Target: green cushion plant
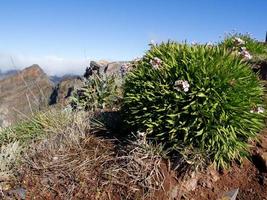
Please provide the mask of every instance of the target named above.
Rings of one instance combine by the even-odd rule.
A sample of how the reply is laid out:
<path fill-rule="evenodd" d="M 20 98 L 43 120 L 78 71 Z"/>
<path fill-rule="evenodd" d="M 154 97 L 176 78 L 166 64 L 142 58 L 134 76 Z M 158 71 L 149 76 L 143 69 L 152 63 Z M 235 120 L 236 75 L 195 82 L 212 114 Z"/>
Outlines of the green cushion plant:
<path fill-rule="evenodd" d="M 253 38 L 250 34 L 246 33 L 245 34 L 232 32 L 234 33 L 232 33 L 226 34 L 223 40 L 218 44 L 232 51 L 238 52 L 239 54 L 243 55 L 243 57 L 254 60 L 265 59 L 267 58 L 267 47 L 265 43 L 260 42 Z"/>
<path fill-rule="evenodd" d="M 243 61 L 240 57 L 231 53 L 224 48 L 219 46 L 179 44 L 174 42 L 169 42 L 158 45 L 153 45 L 143 58 L 143 59 L 136 64 L 135 69 L 127 74 L 124 85 L 124 93 L 122 111 L 126 123 L 133 131 L 146 133 L 148 138 L 153 138 L 158 142 L 162 142 L 174 150 L 187 146 L 193 146 L 194 148 L 203 150 L 209 155 L 217 167 L 225 167 L 233 160 L 241 160 L 242 157 L 247 155 L 248 145 L 249 139 L 254 138 L 264 125 L 263 88 L 256 75 L 252 72 L 247 63 Z"/>

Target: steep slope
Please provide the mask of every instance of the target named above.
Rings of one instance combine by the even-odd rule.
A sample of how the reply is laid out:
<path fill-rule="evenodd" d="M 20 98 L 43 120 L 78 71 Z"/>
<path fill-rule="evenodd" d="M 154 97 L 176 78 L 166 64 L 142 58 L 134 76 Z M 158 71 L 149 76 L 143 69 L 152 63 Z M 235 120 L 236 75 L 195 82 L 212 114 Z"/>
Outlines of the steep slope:
<path fill-rule="evenodd" d="M 5 127 L 30 114 L 40 109 L 48 104 L 51 93 L 53 88 L 53 84 L 48 77 L 38 65 L 33 65 L 15 74 L 0 80 L 0 127 Z"/>
<path fill-rule="evenodd" d="M 67 77 L 67 76 L 61 79 L 52 92 L 49 104 L 51 105 L 58 104 L 64 105 L 67 104 L 67 99 L 71 96 L 73 91 L 83 86 L 83 82 L 81 77 L 77 76 L 71 76 Z"/>

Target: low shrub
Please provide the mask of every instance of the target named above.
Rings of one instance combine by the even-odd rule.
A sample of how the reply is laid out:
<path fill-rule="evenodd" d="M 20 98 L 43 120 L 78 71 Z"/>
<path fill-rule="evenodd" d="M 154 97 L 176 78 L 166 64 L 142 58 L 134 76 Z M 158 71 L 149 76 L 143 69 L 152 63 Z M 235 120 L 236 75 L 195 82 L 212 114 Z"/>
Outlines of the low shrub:
<path fill-rule="evenodd" d="M 126 123 L 132 130 L 143 132 L 149 137 L 166 144 L 174 150 L 191 145 L 200 151 L 204 151 L 210 156 L 212 161 L 219 167 L 225 167 L 233 160 L 241 160 L 242 157 L 247 155 L 248 141 L 250 138 L 254 138 L 263 126 L 264 122 L 263 93 L 263 89 L 256 75 L 252 72 L 247 63 L 243 61 L 240 57 L 231 53 L 221 46 L 197 45 L 178 44 L 174 42 L 169 42 L 158 45 L 153 45 L 141 61 L 137 63 L 134 70 L 128 73 L 125 80 L 122 112 Z"/>
<path fill-rule="evenodd" d="M 120 103 L 122 94 L 121 89 L 121 78 L 116 75 L 111 75 L 109 76 L 105 74 L 104 75 L 100 74 L 92 74 L 94 75 L 90 76 L 85 84 L 85 86 L 78 90 L 74 92 L 73 96 L 71 98 L 71 103 L 72 107 L 77 109 L 79 110 L 94 111 L 104 109 L 117 109 Z"/>

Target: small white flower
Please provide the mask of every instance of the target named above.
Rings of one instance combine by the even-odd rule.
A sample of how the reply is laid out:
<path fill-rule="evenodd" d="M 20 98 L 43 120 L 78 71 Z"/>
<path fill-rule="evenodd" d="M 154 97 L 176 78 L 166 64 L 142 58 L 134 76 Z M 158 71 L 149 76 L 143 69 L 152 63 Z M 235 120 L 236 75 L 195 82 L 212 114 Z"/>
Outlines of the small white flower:
<path fill-rule="evenodd" d="M 143 132 L 137 131 L 137 135 L 139 138 L 143 138 L 145 136 L 145 132 Z"/>
<path fill-rule="evenodd" d="M 258 107 L 257 109 L 257 113 L 264 113 L 265 111 L 266 110 L 262 107 Z"/>
<path fill-rule="evenodd" d="M 162 60 L 157 57 L 156 58 L 155 56 L 154 61 L 156 61 L 157 64 L 161 64 L 162 62 Z"/>
<path fill-rule="evenodd" d="M 197 45 L 197 42 L 196 41 L 192 41 L 191 44 L 192 45 Z"/>
<path fill-rule="evenodd" d="M 252 55 L 246 50 L 241 51 L 240 53 L 244 58 L 248 60 L 252 59 Z"/>
<path fill-rule="evenodd" d="M 235 43 L 237 43 L 237 45 L 244 45 L 245 43 L 245 41 L 238 37 L 235 37 L 234 40 Z"/>
<path fill-rule="evenodd" d="M 156 45 L 156 42 L 153 40 L 151 40 L 149 44 L 149 45 L 154 46 Z"/>
<path fill-rule="evenodd" d="M 184 91 L 187 92 L 189 91 L 189 87 L 184 87 Z"/>
<path fill-rule="evenodd" d="M 247 52 L 244 56 L 245 58 L 249 60 L 252 59 L 252 55 L 248 53 Z"/>
<path fill-rule="evenodd" d="M 241 51 L 238 53 L 241 55 L 246 59 L 248 60 L 252 59 L 252 55 L 246 50 L 246 47 L 241 47 Z"/>
<path fill-rule="evenodd" d="M 257 107 L 255 108 L 251 110 L 250 109 L 250 113 L 258 113 L 258 114 L 266 112 L 264 111 L 266 110 L 262 107 Z"/>
<path fill-rule="evenodd" d="M 150 60 L 150 63 L 154 69 L 158 69 L 162 63 L 162 60 L 157 57 L 154 57 L 154 58 Z"/>
<path fill-rule="evenodd" d="M 176 89 L 177 91 L 181 91 L 188 92 L 190 87 L 190 86 L 188 82 L 189 81 L 183 80 L 177 80 L 176 82 L 175 80 L 174 89 Z"/>

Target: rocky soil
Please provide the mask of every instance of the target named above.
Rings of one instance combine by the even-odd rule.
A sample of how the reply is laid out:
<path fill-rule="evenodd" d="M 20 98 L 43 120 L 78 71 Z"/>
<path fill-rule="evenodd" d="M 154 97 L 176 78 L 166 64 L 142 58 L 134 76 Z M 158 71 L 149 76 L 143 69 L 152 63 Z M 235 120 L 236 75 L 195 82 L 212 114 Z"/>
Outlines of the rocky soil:
<path fill-rule="evenodd" d="M 98 139 L 93 137 L 89 140 L 82 141 L 89 142 L 86 146 L 86 151 L 82 150 L 81 157 L 72 156 L 77 153 L 74 149 L 69 149 L 65 156 L 57 152 L 53 152 L 48 155 L 36 158 L 35 162 L 41 162 L 43 166 L 36 168 L 22 167 L 21 172 L 22 176 L 19 185 L 14 184 L 12 189 L 6 192 L 6 195 L 15 199 L 62 199 L 72 192 L 74 199 L 94 199 L 105 200 L 107 199 L 118 200 L 128 196 L 128 199 L 163 200 L 221 200 L 230 199 L 237 193 L 236 200 L 267 200 L 267 159 L 265 156 L 267 152 L 267 129 L 262 134 L 258 142 L 254 142 L 254 146 L 251 150 L 252 160 L 246 160 L 241 164 L 233 163 L 230 169 L 222 171 L 217 171 L 211 166 L 205 170 L 200 172 L 180 175 L 177 175 L 177 171 L 173 170 L 171 165 L 167 160 L 162 160 L 160 166 L 160 174 L 162 178 L 162 186 L 155 190 L 150 190 L 153 192 L 144 197 L 144 190 L 138 186 L 138 182 L 133 183 L 131 180 L 132 177 L 122 176 L 115 182 L 107 179 L 104 172 L 110 168 L 112 161 L 116 160 L 116 144 L 108 140 L 101 138 Z M 86 165 L 91 165 L 81 171 L 72 171 L 61 158 L 73 155 L 68 157 L 69 163 L 84 162 L 83 158 L 78 161 L 83 156 L 89 157 L 94 155 L 97 162 L 86 162 Z M 55 158 L 56 155 L 57 160 L 52 162 L 49 157 Z M 76 192 L 71 191 L 67 192 L 70 188 L 71 185 Z M 64 171 L 60 170 L 64 167 Z"/>

